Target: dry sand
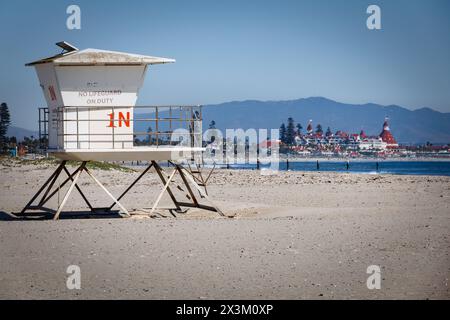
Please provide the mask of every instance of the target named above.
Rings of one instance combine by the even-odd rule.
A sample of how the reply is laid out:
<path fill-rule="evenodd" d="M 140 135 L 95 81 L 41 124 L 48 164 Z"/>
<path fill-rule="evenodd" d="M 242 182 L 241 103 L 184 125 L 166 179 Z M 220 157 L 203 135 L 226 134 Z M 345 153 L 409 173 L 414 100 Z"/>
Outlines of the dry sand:
<path fill-rule="evenodd" d="M 26 165 L 15 163 L 1 164 L 0 170 L 0 299 L 42 299 L 46 298 L 93 299 L 341 299 L 367 298 L 371 299 L 450 298 L 449 284 L 450 270 L 450 177 L 371 175 L 319 172 L 282 172 L 274 176 L 263 176 L 257 171 L 218 171 L 212 176 L 209 186 L 210 194 L 230 218 L 220 218 L 214 213 L 192 210 L 176 219 L 163 210 L 157 211 L 168 218 L 146 218 L 139 216 L 127 219 L 104 218 L 90 219 L 63 213 L 60 221 L 43 220 L 37 221 L 10 219 L 7 213 L 20 210 L 51 172 L 47 165 Z M 128 209 L 150 207 L 161 187 L 153 170 L 122 201 Z M 138 173 L 96 170 L 95 174 L 117 196 Z M 111 201 L 86 176 L 82 176 L 80 184 L 97 206 L 107 206 Z M 69 265 L 78 265 L 81 269 L 81 290 L 68 290 L 66 286 L 66 270 Z M 381 269 L 381 290 L 368 290 L 366 284 L 368 265 L 379 265 Z M 75 190 L 67 205 L 66 210 L 86 210 L 80 197 Z M 170 206 L 169 198 L 165 196 L 161 206 Z"/>

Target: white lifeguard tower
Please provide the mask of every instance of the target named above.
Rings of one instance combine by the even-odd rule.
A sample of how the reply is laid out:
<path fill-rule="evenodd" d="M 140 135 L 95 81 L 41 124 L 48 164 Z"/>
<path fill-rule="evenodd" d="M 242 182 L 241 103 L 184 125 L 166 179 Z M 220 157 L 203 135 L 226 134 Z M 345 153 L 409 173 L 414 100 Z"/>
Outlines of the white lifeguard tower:
<path fill-rule="evenodd" d="M 155 210 L 164 193 L 168 192 L 175 206 L 176 212 L 181 212 L 182 207 L 195 207 L 213 211 L 223 214 L 210 200 L 206 191 L 206 179 L 203 178 L 197 165 L 195 170 L 182 164 L 187 161 L 198 160 L 202 150 L 202 129 L 201 106 L 157 106 L 139 107 L 135 105 L 149 65 L 171 63 L 176 61 L 172 59 L 93 49 L 80 50 L 66 42 L 60 42 L 56 44 L 64 50 L 60 54 L 26 64 L 26 66 L 34 66 L 47 103 L 47 108 L 39 108 L 39 126 L 41 138 L 47 140 L 47 151 L 62 160 L 59 166 L 23 209 L 21 214 L 26 214 L 28 210 L 49 210 L 44 206 L 63 186 L 70 182 L 70 186 L 54 214 L 54 219 L 58 219 L 60 214 L 72 191 L 76 188 L 92 212 L 109 211 L 116 205 L 121 209 L 122 215 L 129 216 L 129 212 L 119 201 L 153 166 L 164 186 L 152 207 L 150 214 Z M 148 161 L 149 165 L 119 197 L 115 198 L 85 165 L 90 161 L 140 161 Z M 108 208 L 97 208 L 93 207 L 77 183 L 79 177 L 82 172 L 86 172 L 108 195 L 114 201 Z M 178 190 L 182 190 L 190 202 L 178 201 L 170 187 L 177 173 L 181 178 L 181 183 L 177 185 Z M 173 167 L 172 173 L 167 174 L 156 161 L 168 161 Z M 80 166 L 71 174 L 66 166 L 68 160 L 80 162 Z M 57 189 L 53 188 L 58 178 L 64 171 L 68 178 Z M 198 192 L 200 197 L 209 201 L 211 205 L 201 205 L 194 191 Z M 41 199 L 36 206 L 32 204 L 42 194 Z M 138 137 L 144 137 L 142 142 Z"/>

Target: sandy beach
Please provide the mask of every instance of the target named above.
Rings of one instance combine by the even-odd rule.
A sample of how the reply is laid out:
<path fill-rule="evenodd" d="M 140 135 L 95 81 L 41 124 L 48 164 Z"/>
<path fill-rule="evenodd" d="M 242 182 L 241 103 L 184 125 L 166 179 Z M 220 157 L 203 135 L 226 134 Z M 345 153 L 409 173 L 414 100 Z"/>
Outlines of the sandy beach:
<path fill-rule="evenodd" d="M 370 175 L 324 172 L 280 172 L 276 175 L 268 176 L 249 170 L 216 170 L 208 185 L 209 193 L 228 217 L 196 209 L 174 218 L 165 210 L 160 210 L 152 217 L 143 214 L 142 208 L 150 208 L 161 187 L 153 170 L 120 202 L 135 213 L 132 218 L 92 217 L 63 213 L 60 220 L 15 220 L 8 214 L 20 210 L 52 172 L 48 164 L 3 162 L 0 167 L 0 299 L 312 299 L 450 299 L 450 177 L 425 176 Z M 119 195 L 140 172 L 94 170 L 95 174 L 114 195 Z M 80 183 L 89 199 L 99 206 L 108 206 L 111 200 L 86 176 L 81 176 Z M 68 290 L 66 286 L 68 265 L 78 265 L 81 270 L 81 290 Z M 369 290 L 366 285 L 367 269 L 371 264 L 381 267 L 381 289 Z M 67 203 L 65 211 L 87 211 L 81 198 L 75 191 Z M 170 207 L 170 199 L 165 195 L 160 206 Z M 55 208 L 59 200 L 56 196 L 49 207 Z"/>

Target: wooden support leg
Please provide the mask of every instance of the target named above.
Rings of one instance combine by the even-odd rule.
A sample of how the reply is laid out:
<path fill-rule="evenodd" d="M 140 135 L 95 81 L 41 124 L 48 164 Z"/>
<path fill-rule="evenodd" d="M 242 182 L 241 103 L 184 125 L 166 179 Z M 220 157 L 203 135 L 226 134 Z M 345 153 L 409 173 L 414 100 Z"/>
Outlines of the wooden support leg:
<path fill-rule="evenodd" d="M 152 161 L 153 164 L 157 173 L 164 185 L 166 184 L 166 180 L 163 175 L 162 170 L 158 164 L 154 161 Z M 169 186 L 167 186 L 167 191 L 174 204 L 175 205 L 177 210 L 180 211 L 181 209 L 180 205 L 179 204 Z"/>
<path fill-rule="evenodd" d="M 138 177 L 117 199 L 117 201 L 120 201 L 125 194 L 128 193 L 131 188 L 147 173 L 153 165 L 153 163 L 151 163 Z M 107 209 L 110 210 L 114 207 L 115 203 L 114 203 Z"/>
<path fill-rule="evenodd" d="M 199 208 L 218 212 L 221 216 L 225 216 L 222 212 L 211 200 L 206 193 L 196 181 L 195 177 L 186 169 L 181 165 L 173 162 L 174 170 L 170 175 L 166 177 L 164 172 L 160 166 L 154 161 L 134 180 L 132 184 L 128 186 L 124 192 L 116 199 L 96 177 L 92 173 L 86 166 L 87 161 L 83 161 L 81 165 L 71 174 L 66 167 L 66 161 L 62 161 L 58 167 L 39 190 L 28 203 L 22 211 L 23 214 L 27 209 L 32 208 L 32 204 L 41 193 L 45 190 L 38 208 L 42 206 L 48 201 L 57 193 L 59 188 L 63 187 L 67 183 L 71 181 L 70 187 L 65 194 L 62 202 L 58 207 L 54 216 L 54 220 L 58 219 L 74 188 L 76 188 L 92 212 L 93 208 L 77 183 L 80 176 L 84 170 L 93 180 L 96 184 L 102 188 L 109 197 L 113 200 L 113 204 L 108 208 L 110 209 L 117 204 L 126 216 L 130 216 L 128 211 L 119 201 L 122 197 L 126 195 L 137 182 L 154 166 L 157 173 L 164 186 L 160 193 L 151 210 L 149 215 L 153 214 L 162 198 L 163 194 L 167 191 L 178 211 L 181 211 L 181 206 Z M 186 195 L 191 199 L 193 203 L 185 203 L 177 201 L 169 185 L 174 182 L 174 177 L 178 171 L 187 191 Z M 56 190 L 51 191 L 57 179 L 63 170 L 69 176 Z M 201 197 L 206 199 L 213 206 L 207 206 L 199 203 L 191 186 L 191 185 L 197 189 Z M 209 179 L 210 175 L 204 180 L 202 176 L 200 184 L 204 183 Z M 179 187 L 182 192 L 184 188 Z"/>
<path fill-rule="evenodd" d="M 21 214 L 24 214 L 27 209 L 31 206 L 34 201 L 40 194 L 50 182 L 50 181 L 55 180 L 60 173 L 62 168 L 65 164 L 65 162 L 63 161 L 42 186 L 38 191 L 27 204 L 23 209 L 22 208 Z M 41 202 L 40 205 L 42 205 Z"/>
<path fill-rule="evenodd" d="M 159 203 L 165 191 L 168 190 L 170 182 L 171 182 L 174 176 L 177 171 L 176 167 L 169 177 L 164 186 L 164 187 L 160 193 L 157 199 L 153 205 L 153 206 L 149 214 L 151 216 Z"/>
<path fill-rule="evenodd" d="M 184 168 L 187 174 L 188 174 L 196 181 L 198 185 L 203 187 L 204 188 L 204 192 L 207 196 L 208 193 L 207 188 L 207 182 L 211 175 L 215 167 L 215 163 L 213 168 L 210 172 L 208 176 L 205 180 L 198 164 L 196 164 L 196 170 L 194 171 L 189 163 L 188 164 L 188 169 Z M 177 164 L 171 161 L 170 162 L 173 166 L 177 166 Z M 203 198 L 202 194 L 199 195 Z M 198 176 L 195 175 L 197 174 Z"/>
<path fill-rule="evenodd" d="M 182 176 L 186 177 L 193 186 L 199 191 L 200 195 L 206 199 L 216 210 L 219 214 L 219 215 L 224 216 L 223 212 L 219 209 L 217 205 L 215 205 L 213 201 L 208 197 L 201 188 L 195 181 L 189 173 L 188 174 L 184 174 L 183 170 L 185 170 L 183 167 L 177 164 L 177 165 L 180 169 L 179 171 Z"/>
<path fill-rule="evenodd" d="M 49 186 L 39 202 L 38 206 L 42 206 L 44 201 L 48 194 L 51 190 L 54 184 L 58 178 L 60 174 L 63 169 L 67 170 L 65 166 L 67 162 L 66 160 L 63 160 L 58 168 L 58 171 L 54 178 L 51 182 Z"/>
<path fill-rule="evenodd" d="M 55 215 L 53 219 L 55 220 L 59 219 L 59 216 L 72 191 L 77 182 L 78 179 L 83 170 L 85 170 L 85 168 L 86 162 L 83 162 L 73 180 L 68 190 L 65 195 L 63 200 L 59 206 Z"/>
<path fill-rule="evenodd" d="M 93 208 L 89 201 L 88 201 L 86 197 L 79 186 L 77 185 L 79 184 L 75 184 L 75 188 L 77 189 L 81 196 L 84 200 L 85 202 L 88 206 L 91 211 L 93 211 Z M 73 183 L 73 179 L 70 173 L 65 166 L 64 168 L 63 168 L 66 173 Z"/>
<path fill-rule="evenodd" d="M 88 168 L 84 168 L 84 170 L 105 192 L 114 202 L 115 205 L 116 203 L 123 212 L 124 212 L 127 217 L 130 217 L 130 215 L 127 209 L 124 207 L 122 205 L 101 183 L 90 171 Z"/>
<path fill-rule="evenodd" d="M 210 171 L 206 179 L 205 180 L 205 184 L 208 182 L 216 166 L 216 164 L 214 161 L 213 166 L 213 167 Z"/>
<path fill-rule="evenodd" d="M 189 184 L 186 179 L 186 178 L 178 165 L 175 166 L 176 169 L 179 173 L 190 195 L 191 199 L 195 205 L 198 205 L 198 202 L 196 198 L 194 193 L 189 185 Z"/>
<path fill-rule="evenodd" d="M 66 183 L 72 180 L 73 182 L 72 178 L 81 170 L 82 165 L 80 165 L 63 183 L 55 190 L 44 200 L 42 202 L 40 205 L 42 206 L 50 200 L 58 191 L 58 189 L 62 188 Z"/>

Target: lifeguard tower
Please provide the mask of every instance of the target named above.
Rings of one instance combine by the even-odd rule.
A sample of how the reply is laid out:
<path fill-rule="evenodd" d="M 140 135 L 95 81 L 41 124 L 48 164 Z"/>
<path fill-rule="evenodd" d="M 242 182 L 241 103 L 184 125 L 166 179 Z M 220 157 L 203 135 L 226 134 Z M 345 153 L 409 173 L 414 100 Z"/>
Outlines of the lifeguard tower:
<path fill-rule="evenodd" d="M 66 42 L 59 42 L 62 53 L 26 64 L 26 66 L 34 66 L 47 103 L 47 108 L 39 108 L 39 129 L 48 144 L 47 151 L 60 159 L 61 163 L 20 213 L 25 214 L 30 210 L 51 210 L 44 206 L 65 184 L 70 183 L 69 187 L 54 214 L 54 219 L 58 219 L 74 188 L 78 191 L 92 212 L 109 211 L 116 205 L 120 208 L 122 216 L 130 216 L 128 210 L 119 202 L 142 177 L 153 167 L 161 181 L 163 187 L 152 207 L 150 214 L 156 209 L 164 193 L 168 193 L 175 207 L 175 212 L 182 212 L 182 207 L 195 207 L 223 214 L 209 198 L 206 191 L 206 180 L 199 173 L 199 166 L 194 170 L 185 164 L 199 159 L 202 151 L 202 119 L 201 106 L 135 106 L 139 90 L 142 86 L 149 65 L 171 63 L 176 62 L 173 59 L 94 49 L 80 50 Z M 86 166 L 89 161 L 148 161 L 149 165 L 116 199 Z M 92 205 L 77 182 L 83 172 L 89 175 L 98 186 L 114 201 L 109 207 L 97 208 Z M 171 185 L 184 192 L 188 202 L 178 200 L 171 189 Z M 68 160 L 76 161 L 81 164 L 71 174 L 66 165 Z M 172 165 L 173 171 L 168 174 L 157 162 L 166 161 Z M 68 177 L 56 187 L 55 183 L 63 171 Z M 175 181 L 175 174 L 182 179 L 178 185 Z M 201 204 L 199 199 L 205 199 L 210 205 Z M 36 205 L 32 205 L 40 195 L 40 200 Z M 138 137 L 144 137 L 143 142 Z"/>

